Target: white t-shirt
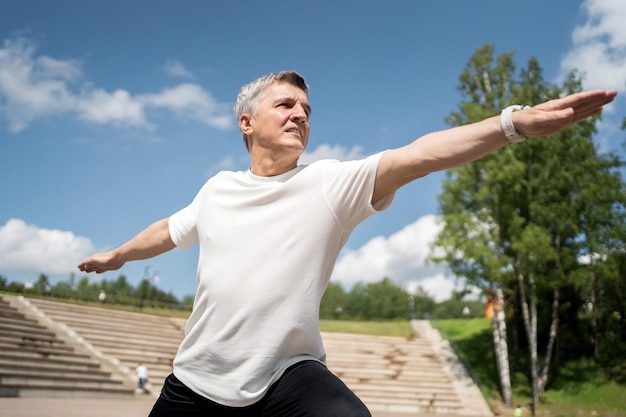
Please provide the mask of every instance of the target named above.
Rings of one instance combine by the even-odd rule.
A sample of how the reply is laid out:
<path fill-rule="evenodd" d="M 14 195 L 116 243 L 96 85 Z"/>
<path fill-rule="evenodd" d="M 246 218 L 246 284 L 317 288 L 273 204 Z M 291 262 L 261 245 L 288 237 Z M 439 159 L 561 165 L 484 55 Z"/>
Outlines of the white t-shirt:
<path fill-rule="evenodd" d="M 144 365 L 139 365 L 136 369 L 137 378 L 147 380 L 148 378 L 148 371 L 146 366 Z"/>
<path fill-rule="evenodd" d="M 394 197 L 390 195 L 374 208 L 371 204 L 376 171 L 381 153 L 363 160 L 344 162 L 324 160 L 272 177 L 259 177 L 249 172 L 222 172 L 207 181 L 190 205 L 171 216 L 169 224 L 171 238 L 178 247 L 186 248 L 197 242 L 200 246 L 197 276 L 197 289 L 193 310 L 186 327 L 186 334 L 174 361 L 174 375 L 195 392 L 220 404 L 237 407 L 250 405 L 260 400 L 274 381 L 291 365 L 306 359 L 324 361 L 325 354 L 319 330 L 319 305 L 338 255 L 353 229 L 368 216 L 387 207 Z"/>

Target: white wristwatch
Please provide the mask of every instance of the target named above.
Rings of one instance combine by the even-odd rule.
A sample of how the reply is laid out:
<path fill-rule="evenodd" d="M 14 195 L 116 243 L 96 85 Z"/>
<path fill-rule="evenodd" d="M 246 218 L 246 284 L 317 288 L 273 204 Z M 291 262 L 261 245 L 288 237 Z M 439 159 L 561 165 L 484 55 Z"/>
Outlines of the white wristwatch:
<path fill-rule="evenodd" d="M 522 142 L 526 140 L 526 137 L 517 132 L 513 124 L 511 116 L 512 112 L 522 110 L 529 109 L 529 106 L 516 105 L 512 105 L 505 108 L 501 111 L 500 120 L 501 127 L 505 136 L 509 142 L 516 143 Z"/>

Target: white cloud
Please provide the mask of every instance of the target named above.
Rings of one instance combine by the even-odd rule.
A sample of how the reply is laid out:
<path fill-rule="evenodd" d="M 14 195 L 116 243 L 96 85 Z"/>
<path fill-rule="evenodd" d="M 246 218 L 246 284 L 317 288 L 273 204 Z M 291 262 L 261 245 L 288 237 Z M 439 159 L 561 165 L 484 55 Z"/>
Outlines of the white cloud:
<path fill-rule="evenodd" d="M 151 129 L 155 127 L 145 120 L 144 106 L 134 98 L 126 90 L 117 90 L 112 93 L 107 92 L 101 89 L 96 89 L 91 91 L 81 98 L 76 98 L 77 105 L 76 112 L 81 119 L 91 122 L 101 124 L 112 124 L 118 126 L 124 126 L 145 127 Z"/>
<path fill-rule="evenodd" d="M 563 75 L 574 69 L 581 71 L 585 76 L 584 84 L 586 89 L 593 89 L 597 88 L 625 90 L 626 84 L 626 24 L 626 2 L 611 0 L 587 0 L 581 5 L 587 19 L 584 24 L 575 28 L 572 35 L 573 46 L 571 50 L 564 55 L 561 64 L 561 69 Z"/>
<path fill-rule="evenodd" d="M 184 66 L 180 61 L 172 59 L 168 59 L 164 67 L 164 71 L 170 76 L 184 78 L 192 80 L 196 79 L 195 75 Z"/>
<path fill-rule="evenodd" d="M 180 117 L 188 117 L 217 128 L 226 129 L 232 127 L 234 118 L 230 112 L 230 105 L 224 103 L 220 103 L 211 96 L 209 92 L 194 84 L 182 84 L 172 88 L 167 88 L 156 94 L 150 94 L 139 96 L 137 99 L 147 107 L 164 108 L 172 111 Z"/>
<path fill-rule="evenodd" d="M 385 277 L 413 292 L 419 285 L 438 302 L 449 298 L 453 289 L 457 288 L 455 279 L 445 275 L 446 269 L 444 265 L 437 265 L 426 261 L 431 253 L 431 245 L 441 228 L 436 215 L 426 215 L 388 237 L 380 236 L 373 238 L 360 248 L 355 250 L 344 249 L 337 263 L 332 278 L 332 282 L 338 282 L 348 288 L 359 282 L 378 282 Z"/>
<path fill-rule="evenodd" d="M 581 5 L 588 15 L 588 21 L 582 26 L 577 27 L 572 37 L 577 44 L 595 38 L 605 39 L 608 45 L 612 48 L 616 48 L 620 49 L 626 47 L 626 26 L 624 25 L 626 14 L 626 3 L 613 0 L 587 0 Z"/>
<path fill-rule="evenodd" d="M 9 129 L 14 132 L 25 129 L 31 121 L 39 117 L 44 117 L 69 111 L 75 104 L 66 84 L 68 78 L 77 79 L 81 73 L 77 62 L 56 60 L 43 56 L 33 60 L 34 47 L 31 43 L 23 39 L 4 40 L 3 46 L 0 50 L 0 102 L 2 106 L 0 110 L 9 122 Z"/>
<path fill-rule="evenodd" d="M 299 160 L 301 164 L 309 164 L 315 161 L 323 159 L 334 159 L 344 161 L 360 159 L 364 157 L 362 146 L 354 146 L 350 149 L 339 145 L 332 146 L 327 144 L 321 144 L 316 149 L 311 152 L 306 151 Z"/>
<path fill-rule="evenodd" d="M 220 103 L 207 91 L 195 84 L 184 84 L 155 93 L 135 95 L 121 88 L 111 92 L 95 87 L 84 80 L 80 62 L 73 60 L 61 60 L 41 55 L 36 57 L 36 46 L 26 38 L 15 39 L 5 39 L 0 50 L 0 115 L 7 120 L 10 132 L 18 132 L 24 130 L 34 121 L 41 118 L 64 115 L 74 116 L 86 122 L 101 124 L 110 124 L 117 127 L 128 126 L 150 129 L 156 128 L 156 123 L 147 120 L 146 111 L 153 108 L 172 111 L 179 117 L 189 118 L 219 129 L 230 129 L 234 125 L 229 103 Z M 182 64 L 172 61 L 168 68 L 182 76 L 185 69 Z"/>
<path fill-rule="evenodd" d="M 94 246 L 90 240 L 84 237 L 76 236 L 72 232 L 53 229 L 45 229 L 32 225 L 26 224 L 22 219 L 9 219 L 5 225 L 0 227 L 0 270 L 4 273 L 10 272 L 54 275 L 75 272 L 78 262 L 94 252 Z"/>
<path fill-rule="evenodd" d="M 73 80 L 82 77 L 82 72 L 80 66 L 80 62 L 75 60 L 58 60 L 45 56 L 40 56 L 36 59 L 35 66 L 45 77 L 62 79 L 67 80 Z"/>

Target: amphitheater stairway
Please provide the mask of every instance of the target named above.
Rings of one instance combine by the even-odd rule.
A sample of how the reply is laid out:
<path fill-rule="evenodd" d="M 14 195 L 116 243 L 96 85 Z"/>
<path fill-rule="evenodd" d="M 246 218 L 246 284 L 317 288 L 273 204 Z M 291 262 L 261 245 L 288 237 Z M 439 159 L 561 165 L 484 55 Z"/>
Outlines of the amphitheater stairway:
<path fill-rule="evenodd" d="M 374 413 L 381 412 L 412 415 L 479 416 L 483 417 L 492 415 L 473 383 L 469 382 L 477 394 L 473 397 L 462 389 L 449 370 L 449 365 L 440 353 L 441 339 L 422 336 L 409 339 L 401 337 L 375 336 L 334 333 L 322 333 L 329 368 L 343 380 L 368 406 Z M 135 383 L 135 368 L 141 362 L 148 367 L 153 393 L 158 393 L 165 378 L 172 371 L 172 362 L 184 332 L 185 320 L 111 309 L 98 306 L 82 305 L 49 300 L 29 298 L 20 301 L 52 323 L 60 323 L 79 345 L 87 347 L 92 357 L 99 358 L 101 363 L 107 363 L 125 376 L 127 382 Z M 54 369 L 56 356 L 44 356 L 40 354 L 39 361 Z M 437 333 L 425 322 L 427 329 L 419 330 L 419 334 Z M 37 329 L 48 338 L 53 337 L 44 329 Z M 47 347 L 43 338 L 38 344 Z M 23 329 L 34 324 L 25 322 Z M 29 330 L 27 334 L 40 334 Z"/>
<path fill-rule="evenodd" d="M 380 411 L 415 414 L 423 413 L 450 414 L 465 414 L 465 407 L 429 342 L 420 338 L 409 339 L 401 337 L 374 336 L 334 333 L 323 333 L 329 368 L 337 375 L 365 402 L 372 411 Z"/>
<path fill-rule="evenodd" d="M 46 299 L 28 299 L 28 302 L 56 322 L 62 322 L 103 357 L 115 363 L 128 378 L 135 379 L 135 369 L 140 363 L 147 367 L 150 379 L 150 390 L 158 393 L 167 375 L 172 372 L 172 362 L 184 334 L 184 320 L 94 306 L 60 302 Z"/>
<path fill-rule="evenodd" d="M 99 362 L 91 358 L 89 354 L 79 351 L 42 325 L 34 318 L 26 315 L 8 301 L 0 294 L 0 397 L 33 397 L 46 396 L 75 397 L 79 396 L 94 397 L 104 396 L 109 397 L 127 397 L 133 395 L 133 388 L 123 384 L 122 380 L 117 378 L 109 372 L 103 370 Z"/>

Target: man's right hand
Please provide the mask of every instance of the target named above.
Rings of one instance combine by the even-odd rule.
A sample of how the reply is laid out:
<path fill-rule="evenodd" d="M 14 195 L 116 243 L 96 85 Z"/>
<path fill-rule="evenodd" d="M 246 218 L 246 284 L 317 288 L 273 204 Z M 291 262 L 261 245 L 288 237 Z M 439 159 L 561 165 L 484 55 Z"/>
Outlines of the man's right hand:
<path fill-rule="evenodd" d="M 95 254 L 85 259 L 79 263 L 78 268 L 81 271 L 89 273 L 91 272 L 95 272 L 99 274 L 107 271 L 120 269 L 125 263 L 124 261 L 120 260 L 113 250 L 109 252 Z"/>

